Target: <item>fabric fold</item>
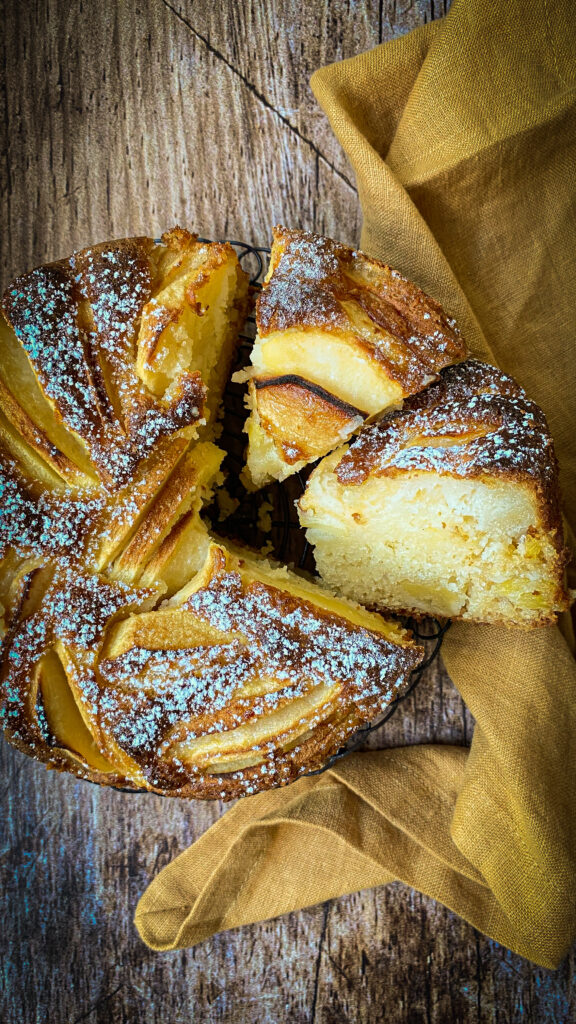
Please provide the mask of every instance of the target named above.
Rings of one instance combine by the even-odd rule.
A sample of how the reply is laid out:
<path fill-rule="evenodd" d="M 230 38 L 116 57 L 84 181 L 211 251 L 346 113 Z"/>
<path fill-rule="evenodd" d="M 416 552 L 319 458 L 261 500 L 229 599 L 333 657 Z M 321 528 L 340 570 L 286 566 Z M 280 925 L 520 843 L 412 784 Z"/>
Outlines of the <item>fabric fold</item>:
<path fill-rule="evenodd" d="M 153 881 L 138 905 L 136 922 L 144 941 L 157 950 L 191 945 L 218 931 L 271 917 L 362 888 L 400 880 L 443 903 L 489 936 L 544 967 L 556 967 L 576 936 L 576 667 L 571 626 L 567 616 L 561 627 L 526 631 L 456 622 L 444 640 L 443 655 L 448 672 L 477 721 L 471 749 L 425 745 L 352 755 L 322 775 L 241 801 Z M 361 55 L 315 72 L 311 84 L 355 172 L 363 214 L 362 248 L 396 267 L 436 298 L 457 318 L 473 352 L 515 376 L 547 414 L 559 459 L 569 537 L 576 527 L 576 321 L 575 204 L 576 120 L 576 24 L 570 0 L 528 6 L 518 0 L 455 0 L 448 17 Z"/>
<path fill-rule="evenodd" d="M 530 913 L 518 921 L 517 907 L 511 917 L 503 909 L 484 878 L 476 872 L 451 842 L 448 834 L 454 791 L 459 786 L 467 752 L 458 747 L 408 747 L 400 760 L 393 750 L 353 756 L 320 778 L 303 779 L 293 785 L 284 804 L 267 793 L 242 801 L 160 874 L 140 900 L 135 921 L 142 937 L 153 949 L 164 950 L 194 945 L 217 931 L 238 927 L 353 891 L 401 880 L 462 914 L 478 928 L 520 954 L 534 958 L 535 950 L 543 966 L 555 966 L 565 949 L 556 930 L 558 919 L 549 916 L 544 937 L 535 932 L 536 920 Z M 412 806 L 405 800 L 408 822 L 399 814 L 398 793 L 406 793 L 406 784 L 414 795 Z M 430 809 L 426 819 L 416 831 L 408 824 L 416 807 Z M 367 787 L 366 778 L 381 780 Z M 430 783 L 435 779 L 432 802 Z"/>

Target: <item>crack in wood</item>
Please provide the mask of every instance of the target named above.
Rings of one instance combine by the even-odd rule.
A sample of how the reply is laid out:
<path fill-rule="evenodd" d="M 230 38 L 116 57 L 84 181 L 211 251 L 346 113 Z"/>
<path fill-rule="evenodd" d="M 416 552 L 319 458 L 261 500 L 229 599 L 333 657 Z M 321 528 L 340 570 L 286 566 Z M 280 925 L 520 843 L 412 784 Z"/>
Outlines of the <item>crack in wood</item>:
<path fill-rule="evenodd" d="M 80 1016 L 73 1021 L 73 1024 L 79 1024 L 90 1016 L 101 1006 L 112 998 L 124 987 L 124 983 L 122 982 L 112 991 L 99 998 Z"/>
<path fill-rule="evenodd" d="M 328 918 L 331 907 L 330 902 L 326 902 L 323 908 L 323 920 L 315 966 L 312 1005 L 311 1009 L 310 1024 L 315 1024 L 319 984 L 319 979 L 320 967 L 326 933 L 327 929 Z"/>
<path fill-rule="evenodd" d="M 348 985 L 353 986 L 354 984 L 354 979 L 350 977 L 350 976 L 330 953 L 327 954 L 328 959 L 336 971 L 344 978 Z M 363 953 L 364 956 L 364 950 Z"/>
<path fill-rule="evenodd" d="M 268 111 L 272 113 L 292 132 L 315 153 L 318 158 L 356 194 L 357 190 L 349 178 L 328 159 L 309 137 L 305 135 L 262 94 L 247 77 L 227 59 L 225 55 L 211 44 L 208 39 L 193 26 L 190 21 L 167 0 L 161 0 L 162 4 L 204 45 L 213 56 L 224 64 L 244 85 Z"/>
<path fill-rule="evenodd" d="M 476 1000 L 476 1007 L 478 1020 L 479 1024 L 482 1018 L 482 955 L 480 945 L 480 935 L 476 930 L 475 935 L 476 967 L 476 981 L 477 985 Z"/>

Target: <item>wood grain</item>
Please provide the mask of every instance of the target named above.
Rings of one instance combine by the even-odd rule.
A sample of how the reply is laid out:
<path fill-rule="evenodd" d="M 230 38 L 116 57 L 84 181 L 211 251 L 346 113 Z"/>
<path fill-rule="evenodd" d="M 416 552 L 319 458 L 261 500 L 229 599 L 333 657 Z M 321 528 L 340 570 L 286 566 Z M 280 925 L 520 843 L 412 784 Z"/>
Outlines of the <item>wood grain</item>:
<path fill-rule="evenodd" d="M 360 214 L 351 171 L 310 91 L 307 78 L 318 65 L 350 56 L 446 12 L 440 0 L 326 0 L 211 3 L 191 0 L 7 1 L 3 49 L 2 287 L 20 271 L 98 240 L 140 232 L 156 233 L 178 222 L 209 236 L 230 236 L 265 244 L 276 221 L 324 232 L 353 243 L 359 238 Z M 135 905 L 150 878 L 216 820 L 222 806 L 115 793 L 48 772 L 2 743 L 2 867 L 6 905 L 1 937 L 4 968 L 0 1018 L 14 1024 L 75 1024 L 215 1022 L 246 1024 L 366 1022 L 568 1022 L 576 1019 L 572 957 L 555 973 L 538 969 L 481 936 L 446 909 L 399 884 L 355 895 L 239 931 L 217 936 L 193 950 L 155 955 L 140 943 L 131 920 Z M 469 743 L 474 724 L 442 667 L 436 664 L 397 714 L 371 742 L 381 745 L 421 742 Z"/>

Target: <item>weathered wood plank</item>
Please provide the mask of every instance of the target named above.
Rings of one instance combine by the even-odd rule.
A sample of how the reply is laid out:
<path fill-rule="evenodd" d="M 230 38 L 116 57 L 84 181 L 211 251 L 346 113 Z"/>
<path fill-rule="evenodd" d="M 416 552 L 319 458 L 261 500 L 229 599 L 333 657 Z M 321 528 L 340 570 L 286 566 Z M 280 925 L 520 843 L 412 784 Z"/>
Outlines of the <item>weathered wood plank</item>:
<path fill-rule="evenodd" d="M 308 76 L 318 65 L 352 55 L 444 12 L 444 2 L 380 0 L 269 0 L 214 5 L 206 0 L 100 0 L 7 2 L 4 38 L 5 132 L 2 192 L 2 286 L 19 271 L 100 239 L 139 232 L 158 232 L 178 221 L 212 236 L 230 235 L 265 243 L 276 220 L 318 230 L 352 242 L 358 239 L 360 215 L 347 163 L 308 87 Z M 572 958 L 555 974 L 537 969 L 480 936 L 446 909 L 400 885 L 357 894 L 234 933 L 216 936 L 196 949 L 158 956 L 141 945 L 131 922 L 136 901 L 152 875 L 202 833 L 222 813 L 222 806 L 110 792 L 47 771 L 1 743 L 3 837 L 0 856 L 7 905 L 2 931 L 5 971 L 0 1017 L 14 1024 L 34 1022 L 220 1022 L 224 1024 L 338 1022 L 557 1021 L 576 1019 Z M 445 673 L 437 665 L 372 743 L 469 742 L 473 723 Z"/>
<path fill-rule="evenodd" d="M 3 281 L 32 264 L 52 258 L 105 237 L 161 231 L 178 221 L 213 236 L 235 236 L 261 243 L 269 239 L 271 225 L 282 218 L 292 224 L 334 232 L 340 229 L 351 242 L 358 236 L 359 216 L 354 190 L 294 132 L 166 6 L 142 9 L 132 2 L 107 5 L 106 17 L 84 12 L 80 3 L 67 10 L 60 4 L 11 6 L 8 29 L 7 80 L 18 81 L 23 65 L 30 69 L 17 90 L 8 90 L 9 156 L 12 188 L 8 194 Z M 79 52 L 73 60 L 69 50 L 73 39 L 79 39 Z M 330 201 L 319 203 L 318 198 L 330 194 Z M 42 47 L 30 42 L 41 38 Z"/>

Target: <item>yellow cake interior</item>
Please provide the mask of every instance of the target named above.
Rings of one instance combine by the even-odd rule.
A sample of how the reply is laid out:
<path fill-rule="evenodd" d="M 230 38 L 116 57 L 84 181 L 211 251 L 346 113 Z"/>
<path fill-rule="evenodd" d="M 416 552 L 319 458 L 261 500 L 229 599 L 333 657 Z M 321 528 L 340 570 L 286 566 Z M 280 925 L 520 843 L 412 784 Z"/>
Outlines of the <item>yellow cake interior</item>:
<path fill-rule="evenodd" d="M 368 417 L 400 407 L 404 398 L 425 388 L 445 365 L 464 359 L 467 351 L 453 320 L 442 311 L 440 306 L 394 270 L 366 255 L 318 235 L 275 227 L 269 268 L 256 309 L 257 332 L 249 368 L 236 375 L 236 381 L 250 381 L 247 399 L 249 415 L 245 429 L 249 437 L 246 478 L 247 486 L 260 487 L 273 479 L 282 480 L 348 440 Z"/>
<path fill-rule="evenodd" d="M 283 332 L 272 332 L 262 339 L 256 339 L 252 354 L 252 364 L 256 375 L 278 375 L 293 374 L 319 385 L 339 399 L 369 415 L 402 403 L 403 388 L 387 375 L 383 368 L 372 357 L 370 352 L 356 344 L 363 332 L 357 322 L 360 318 L 348 304 L 345 310 L 351 318 L 350 330 L 357 329 L 353 335 L 326 331 L 289 329 Z M 374 345 L 375 333 L 372 325 L 370 340 Z"/>
<path fill-rule="evenodd" d="M 543 613 L 556 606 L 558 585 L 557 553 L 544 523 L 536 494 L 526 483 L 486 478 L 463 479 L 424 472 L 369 478 L 357 486 L 343 486 L 332 471 L 342 455 L 334 452 L 313 474 L 300 504 L 300 519 L 314 548 L 317 567 L 323 580 L 337 591 L 369 605 L 435 615 L 493 621 L 512 619 L 529 625 Z"/>

